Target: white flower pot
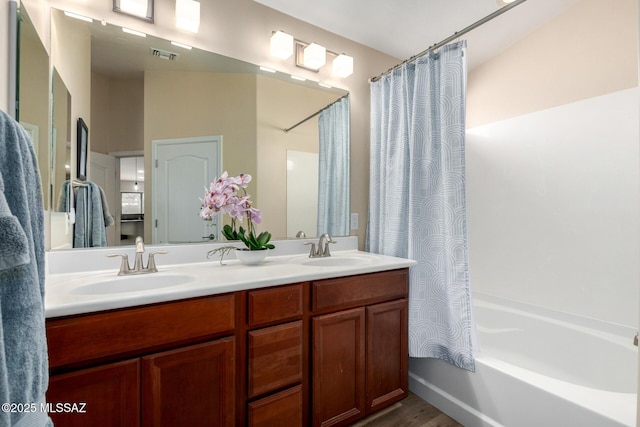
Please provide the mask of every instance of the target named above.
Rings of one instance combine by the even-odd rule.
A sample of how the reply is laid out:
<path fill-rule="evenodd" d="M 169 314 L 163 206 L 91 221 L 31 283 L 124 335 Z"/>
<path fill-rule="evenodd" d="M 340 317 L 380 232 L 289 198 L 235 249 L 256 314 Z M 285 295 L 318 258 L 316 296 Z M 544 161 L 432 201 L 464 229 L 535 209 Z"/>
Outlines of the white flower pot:
<path fill-rule="evenodd" d="M 267 257 L 268 249 L 257 250 L 239 249 L 235 249 L 235 254 L 236 258 L 240 260 L 240 262 L 246 265 L 255 265 L 259 264 Z"/>

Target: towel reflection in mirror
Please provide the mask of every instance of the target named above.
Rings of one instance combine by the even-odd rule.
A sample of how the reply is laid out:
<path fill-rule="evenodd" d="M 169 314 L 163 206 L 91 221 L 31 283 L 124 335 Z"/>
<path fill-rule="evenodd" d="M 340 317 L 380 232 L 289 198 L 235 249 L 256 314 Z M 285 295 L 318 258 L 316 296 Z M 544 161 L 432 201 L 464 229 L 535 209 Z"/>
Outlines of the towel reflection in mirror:
<path fill-rule="evenodd" d="M 73 225 L 73 248 L 101 247 L 107 246 L 106 227 L 113 225 L 115 222 L 110 212 L 104 190 L 92 181 L 71 181 L 67 180 L 63 184 L 58 199 L 57 212 L 67 212 L 67 226 Z"/>

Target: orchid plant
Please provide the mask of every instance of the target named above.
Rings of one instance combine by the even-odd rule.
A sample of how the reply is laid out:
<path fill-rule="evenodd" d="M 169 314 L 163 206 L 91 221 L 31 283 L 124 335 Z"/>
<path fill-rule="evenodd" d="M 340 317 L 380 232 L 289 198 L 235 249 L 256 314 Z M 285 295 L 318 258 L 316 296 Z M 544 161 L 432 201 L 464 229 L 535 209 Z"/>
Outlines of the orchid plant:
<path fill-rule="evenodd" d="M 201 205 L 200 215 L 204 220 L 211 221 L 212 217 L 220 213 L 228 213 L 231 218 L 231 225 L 225 225 L 222 230 L 223 236 L 228 240 L 241 240 L 249 250 L 273 249 L 275 246 L 269 242 L 271 238 L 271 233 L 264 231 L 256 235 L 255 224 L 261 224 L 261 211 L 251 206 L 250 195 L 245 191 L 252 178 L 250 174 L 242 174 L 230 178 L 226 170 L 219 178 L 211 183 L 209 190 L 205 192 Z M 246 217 L 247 230 L 241 224 Z M 242 189 L 242 195 L 237 194 Z"/>

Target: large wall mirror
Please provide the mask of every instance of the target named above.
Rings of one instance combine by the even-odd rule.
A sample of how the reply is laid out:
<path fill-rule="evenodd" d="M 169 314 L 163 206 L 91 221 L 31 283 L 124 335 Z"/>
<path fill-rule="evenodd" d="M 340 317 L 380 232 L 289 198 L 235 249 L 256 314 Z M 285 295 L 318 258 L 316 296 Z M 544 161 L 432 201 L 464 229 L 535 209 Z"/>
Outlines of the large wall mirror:
<path fill-rule="evenodd" d="M 45 209 L 49 209 L 51 198 L 49 164 L 49 139 L 48 135 L 49 111 L 49 56 L 37 33 L 24 4 L 21 3 L 18 12 L 18 41 L 17 86 L 16 118 L 31 136 L 38 161 L 42 185 L 43 197 Z"/>
<path fill-rule="evenodd" d="M 55 68 L 60 69 L 74 101 L 72 124 L 80 117 L 87 125 L 89 133 L 89 161 L 87 179 L 105 189 L 108 208 L 115 224 L 107 228 L 107 245 L 130 244 L 128 213 L 123 217 L 123 199 L 130 203 L 131 194 L 123 198 L 122 192 L 137 193 L 144 210 L 136 215 L 136 230 L 142 230 L 147 243 L 178 243 L 210 241 L 218 238 L 198 216 L 205 185 L 179 184 L 172 177 L 169 183 L 158 177 L 159 146 L 176 141 L 183 143 L 180 155 L 199 157 L 187 149 L 196 140 L 212 137 L 221 144 L 215 155 L 220 157 L 219 167 L 206 167 L 211 178 L 226 170 L 230 174 L 249 173 L 254 178 L 248 189 L 255 206 L 261 210 L 263 221 L 259 228 L 270 231 L 275 237 L 295 237 L 296 231 L 304 231 L 308 237 L 315 236 L 318 230 L 311 221 L 305 230 L 299 230 L 287 220 L 313 214 L 291 212 L 287 207 L 300 193 L 287 192 L 287 175 L 293 164 L 292 151 L 318 156 L 319 134 L 318 115 L 288 132 L 284 130 L 345 97 L 346 91 L 334 88 L 322 88 L 316 82 L 297 82 L 288 75 L 261 70 L 258 66 L 195 48 L 190 49 L 170 41 L 147 35 L 143 37 L 124 32 L 122 28 L 98 20 L 84 22 L 65 15 L 63 11 L 52 9 L 52 60 Z M 159 238 L 156 227 L 163 222 L 193 224 L 196 230 L 189 238 Z M 317 193 L 317 173 L 310 167 L 309 178 L 295 176 L 299 184 L 308 178 L 310 192 Z M 74 168 L 76 135 L 72 135 L 71 148 L 72 169 L 71 180 L 78 175 Z M 168 204 L 170 210 L 179 206 L 184 210 L 162 214 L 159 203 Z M 173 188 L 169 193 L 181 197 L 162 201 L 167 188 Z M 348 167 L 343 183 L 348 192 Z M 308 208 L 307 198 L 299 207 Z"/>

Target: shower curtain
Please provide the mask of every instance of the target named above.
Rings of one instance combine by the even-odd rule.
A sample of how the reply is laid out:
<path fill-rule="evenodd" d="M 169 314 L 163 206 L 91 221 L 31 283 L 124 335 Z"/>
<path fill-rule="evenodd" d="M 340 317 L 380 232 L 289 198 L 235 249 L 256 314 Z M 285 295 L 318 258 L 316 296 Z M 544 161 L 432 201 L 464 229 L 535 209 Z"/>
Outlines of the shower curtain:
<path fill-rule="evenodd" d="M 475 370 L 472 348 L 472 325 L 466 225 L 464 150 L 466 76 L 465 41 L 444 46 L 438 53 L 432 52 L 400 67 L 371 84 L 371 124 L 370 203 L 366 247 L 371 252 L 414 259 L 419 263 L 410 269 L 409 311 L 409 352 L 411 357 L 429 357 L 442 359 L 467 370 Z"/>
<path fill-rule="evenodd" d="M 322 111 L 319 117 L 319 159 L 318 182 L 318 203 L 317 236 L 326 233 L 332 236 L 349 236 L 349 225 L 350 191 L 349 186 L 350 144 L 349 140 L 350 136 L 349 101 L 348 96 L 337 101 Z"/>

